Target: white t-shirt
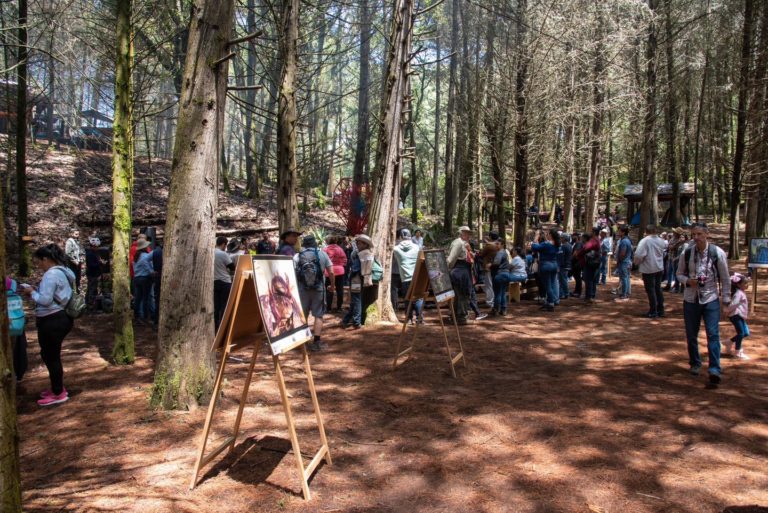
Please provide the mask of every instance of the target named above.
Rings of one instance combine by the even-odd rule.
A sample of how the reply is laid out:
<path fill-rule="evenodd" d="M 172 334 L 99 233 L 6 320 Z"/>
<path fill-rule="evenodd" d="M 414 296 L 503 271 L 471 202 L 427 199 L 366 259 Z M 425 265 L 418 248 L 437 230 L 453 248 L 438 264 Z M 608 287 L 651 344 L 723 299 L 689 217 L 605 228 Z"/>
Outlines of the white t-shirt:
<path fill-rule="evenodd" d="M 228 266 L 232 264 L 232 259 L 230 255 L 224 251 L 216 248 L 214 252 L 214 281 L 222 281 L 228 283 L 232 282 L 231 276 L 229 272 Z"/>

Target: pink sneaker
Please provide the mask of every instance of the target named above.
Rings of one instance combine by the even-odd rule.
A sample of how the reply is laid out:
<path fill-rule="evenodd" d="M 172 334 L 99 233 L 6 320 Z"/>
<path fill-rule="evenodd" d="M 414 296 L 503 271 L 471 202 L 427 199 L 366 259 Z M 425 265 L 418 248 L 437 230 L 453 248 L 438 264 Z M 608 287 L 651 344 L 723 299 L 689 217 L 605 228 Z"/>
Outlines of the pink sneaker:
<path fill-rule="evenodd" d="M 54 395 L 52 391 L 53 390 L 47 389 L 40 393 L 40 398 L 43 399 Z M 63 389 L 63 393 L 68 395 L 68 393 L 65 387 Z"/>
<path fill-rule="evenodd" d="M 58 395 L 51 395 L 37 401 L 38 405 L 43 406 L 48 406 L 65 402 L 68 400 L 68 395 L 66 391 L 62 391 L 62 393 Z"/>

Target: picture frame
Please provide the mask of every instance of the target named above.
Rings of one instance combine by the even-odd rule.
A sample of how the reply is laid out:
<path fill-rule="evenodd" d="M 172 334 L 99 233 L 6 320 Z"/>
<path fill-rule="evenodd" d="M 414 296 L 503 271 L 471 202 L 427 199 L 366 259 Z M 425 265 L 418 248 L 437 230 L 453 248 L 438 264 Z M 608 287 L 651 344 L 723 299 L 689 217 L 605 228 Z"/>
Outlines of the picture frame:
<path fill-rule="evenodd" d="M 748 267 L 753 268 L 768 268 L 768 238 L 750 238 L 748 245 Z"/>
<path fill-rule="evenodd" d="M 424 258 L 430 285 L 437 302 L 443 302 L 454 297 L 455 295 L 451 281 L 445 253 L 442 249 L 424 250 Z"/>
<path fill-rule="evenodd" d="M 275 255 L 257 255 L 252 257 L 253 271 L 253 280 L 266 335 L 271 350 L 274 355 L 279 355 L 300 346 L 313 338 L 302 309 L 293 259 L 289 256 Z"/>

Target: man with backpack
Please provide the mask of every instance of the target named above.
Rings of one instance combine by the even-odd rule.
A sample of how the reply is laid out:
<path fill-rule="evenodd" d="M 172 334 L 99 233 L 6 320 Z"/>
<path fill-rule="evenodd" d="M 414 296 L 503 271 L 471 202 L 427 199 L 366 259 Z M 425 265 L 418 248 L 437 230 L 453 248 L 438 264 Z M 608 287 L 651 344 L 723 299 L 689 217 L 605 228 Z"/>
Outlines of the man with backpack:
<path fill-rule="evenodd" d="M 716 386 L 721 381 L 719 324 L 720 318 L 720 299 L 719 285 L 721 290 L 724 305 L 729 305 L 731 300 L 730 278 L 725 251 L 708 242 L 708 226 L 704 223 L 694 223 L 692 229 L 693 242 L 684 252 L 679 261 L 677 279 L 684 288 L 683 309 L 689 358 L 690 373 L 698 377 L 702 364 L 698 347 L 698 333 L 703 319 L 707 336 L 709 382 Z"/>
<path fill-rule="evenodd" d="M 634 255 L 634 261 L 639 267 L 643 280 L 644 287 L 648 297 L 649 305 L 649 311 L 645 316 L 652 319 L 659 317 L 664 317 L 664 300 L 661 288 L 664 266 L 664 256 L 667 246 L 667 242 L 658 236 L 656 226 L 650 224 L 645 228 L 648 235 L 639 242 Z"/>
<path fill-rule="evenodd" d="M 335 290 L 335 280 L 332 263 L 327 254 L 319 250 L 317 242 L 313 235 L 306 235 L 302 241 L 302 250 L 293 257 L 299 288 L 299 293 L 304 316 L 308 319 L 310 311 L 314 318 L 314 341 L 308 345 L 310 351 L 316 352 L 328 348 L 321 341 L 323 318 L 326 309 L 325 294 L 325 285 L 324 270 L 330 282 L 329 290 L 332 294 Z"/>

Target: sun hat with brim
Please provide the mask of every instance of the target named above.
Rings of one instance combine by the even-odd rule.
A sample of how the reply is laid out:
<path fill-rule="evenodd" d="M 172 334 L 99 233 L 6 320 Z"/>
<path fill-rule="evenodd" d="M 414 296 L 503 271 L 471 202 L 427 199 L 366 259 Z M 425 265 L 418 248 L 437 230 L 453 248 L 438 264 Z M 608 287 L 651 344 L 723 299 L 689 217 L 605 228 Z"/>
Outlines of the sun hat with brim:
<path fill-rule="evenodd" d="M 291 234 L 302 235 L 303 232 L 297 230 L 293 228 L 289 228 L 280 234 L 280 239 L 284 239 L 287 236 Z"/>
<path fill-rule="evenodd" d="M 686 231 L 679 227 L 675 227 L 673 230 L 673 232 L 679 235 L 682 235 Z"/>
<path fill-rule="evenodd" d="M 465 225 L 466 226 L 463 226 L 459 227 L 458 231 L 459 233 L 466 232 L 472 232 L 472 229 Z"/>
<path fill-rule="evenodd" d="M 360 234 L 355 237 L 355 241 L 361 241 L 368 245 L 371 248 L 373 248 L 373 243 L 370 237 L 364 234 Z"/>
<path fill-rule="evenodd" d="M 143 250 L 147 248 L 151 245 L 149 241 L 145 240 L 139 240 L 136 247 L 137 251 L 139 251 Z"/>

